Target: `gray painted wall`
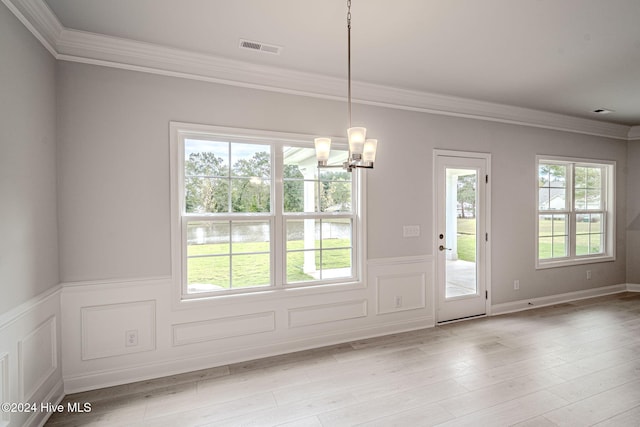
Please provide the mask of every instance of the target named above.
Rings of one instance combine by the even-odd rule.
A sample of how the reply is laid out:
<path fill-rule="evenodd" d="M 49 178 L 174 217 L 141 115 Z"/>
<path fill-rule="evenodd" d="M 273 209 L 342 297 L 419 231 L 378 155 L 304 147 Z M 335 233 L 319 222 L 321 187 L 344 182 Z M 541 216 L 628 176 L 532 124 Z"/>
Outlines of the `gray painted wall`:
<path fill-rule="evenodd" d="M 493 155 L 493 234 L 493 304 L 624 283 L 626 279 L 626 250 L 625 246 L 627 142 L 535 128 L 358 105 L 354 105 L 354 124 L 367 124 L 371 136 L 380 140 L 377 168 L 369 173 L 368 214 L 368 252 L 369 259 L 431 254 L 433 241 L 432 216 L 432 152 L 434 148 L 488 152 Z M 344 103 L 213 84 L 60 61 L 58 68 L 59 100 L 59 205 L 61 281 L 74 281 L 161 276 L 170 274 L 169 219 L 169 140 L 168 124 L 171 120 L 216 125 L 324 135 L 343 136 L 347 127 Z M 534 267 L 535 175 L 535 154 L 575 156 L 618 161 L 617 262 L 536 271 Z M 420 224 L 421 238 L 403 239 L 402 225 Z M 520 291 L 512 290 L 513 279 L 520 279 Z M 585 270 L 592 270 L 592 279 L 587 282 Z"/>
<path fill-rule="evenodd" d="M 627 220 L 625 224 L 627 232 L 627 283 L 640 284 L 640 141 L 630 141 L 628 144 L 628 172 L 627 181 L 628 185 L 627 190 Z"/>
<path fill-rule="evenodd" d="M 56 198 L 56 85 L 55 60 L 40 43 L 7 8 L 4 4 L 0 3 L 0 291 L 0 314 L 59 284 Z"/>

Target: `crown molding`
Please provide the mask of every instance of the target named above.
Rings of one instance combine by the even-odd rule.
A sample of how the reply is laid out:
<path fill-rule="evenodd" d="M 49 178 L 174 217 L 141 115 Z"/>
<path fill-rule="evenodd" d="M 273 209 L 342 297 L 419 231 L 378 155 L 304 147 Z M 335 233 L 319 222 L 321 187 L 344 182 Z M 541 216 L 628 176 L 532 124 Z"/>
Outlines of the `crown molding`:
<path fill-rule="evenodd" d="M 640 140 L 640 126 L 635 126 L 631 127 L 628 133 L 628 140 Z"/>
<path fill-rule="evenodd" d="M 58 60 L 77 62 L 230 85 L 319 98 L 345 101 L 344 79 L 268 66 L 259 65 L 147 43 L 64 28 L 43 0 L 2 0 Z M 468 118 L 557 130 L 623 140 L 640 139 L 640 130 L 626 126 L 518 107 L 416 91 L 353 81 L 354 103 L 458 117 Z"/>

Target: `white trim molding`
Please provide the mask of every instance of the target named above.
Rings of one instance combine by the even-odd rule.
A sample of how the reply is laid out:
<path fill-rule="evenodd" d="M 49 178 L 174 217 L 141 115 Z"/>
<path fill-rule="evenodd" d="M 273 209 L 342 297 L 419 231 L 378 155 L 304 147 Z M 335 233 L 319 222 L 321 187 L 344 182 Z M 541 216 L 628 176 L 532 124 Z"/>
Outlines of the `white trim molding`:
<path fill-rule="evenodd" d="M 56 59 L 216 83 L 319 98 L 344 101 L 344 81 L 334 77 L 261 65 L 125 39 L 64 28 L 43 0 L 2 0 L 18 18 L 52 54 Z M 640 131 L 625 125 L 604 122 L 519 107 L 403 89 L 354 81 L 354 92 L 361 95 L 352 102 L 389 108 L 535 127 L 598 136 L 622 140 L 640 139 Z"/>
<path fill-rule="evenodd" d="M 591 298 L 624 292 L 633 290 L 628 287 L 631 285 L 620 284 L 566 293 L 516 301 L 506 303 L 496 304 L 492 306 L 492 315 L 499 315 L 532 309 Z"/>
<path fill-rule="evenodd" d="M 631 127 L 628 133 L 628 139 L 629 141 L 636 140 L 640 140 L 640 126 L 635 126 Z"/>
<path fill-rule="evenodd" d="M 630 292 L 640 292 L 640 284 L 626 284 L 626 290 Z"/>

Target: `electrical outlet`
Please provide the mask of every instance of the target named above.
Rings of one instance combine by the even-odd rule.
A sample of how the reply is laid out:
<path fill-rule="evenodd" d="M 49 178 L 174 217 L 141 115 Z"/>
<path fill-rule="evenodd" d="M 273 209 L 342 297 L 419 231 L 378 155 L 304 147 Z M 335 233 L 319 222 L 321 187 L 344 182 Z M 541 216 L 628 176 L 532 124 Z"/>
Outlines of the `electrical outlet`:
<path fill-rule="evenodd" d="M 591 271 L 592 270 L 587 270 L 586 273 L 586 279 L 589 280 L 590 280 L 592 276 Z"/>
<path fill-rule="evenodd" d="M 399 308 L 402 307 L 402 296 L 395 296 L 395 308 Z"/>
<path fill-rule="evenodd" d="M 520 286 L 520 284 L 519 280 L 514 280 L 513 285 L 513 289 L 515 290 L 519 290 Z"/>
<path fill-rule="evenodd" d="M 137 330 L 132 330 L 126 331 L 125 336 L 125 346 L 128 347 L 133 347 L 138 345 L 138 330 L 136 329 Z"/>

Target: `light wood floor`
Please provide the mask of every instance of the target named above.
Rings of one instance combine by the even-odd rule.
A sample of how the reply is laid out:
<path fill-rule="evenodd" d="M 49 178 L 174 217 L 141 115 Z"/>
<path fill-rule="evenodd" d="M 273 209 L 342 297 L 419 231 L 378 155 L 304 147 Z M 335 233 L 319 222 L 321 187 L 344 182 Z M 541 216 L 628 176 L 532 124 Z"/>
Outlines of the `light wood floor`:
<path fill-rule="evenodd" d="M 88 414 L 54 414 L 46 426 L 199 426 L 203 425 L 228 426 L 341 426 L 352 425 L 385 426 L 496 426 L 503 425 L 532 426 L 640 426 L 640 294 L 625 293 L 506 315 L 455 323 L 428 329 L 376 338 L 154 380 L 67 396 L 64 402 L 91 402 L 93 411 Z"/>

